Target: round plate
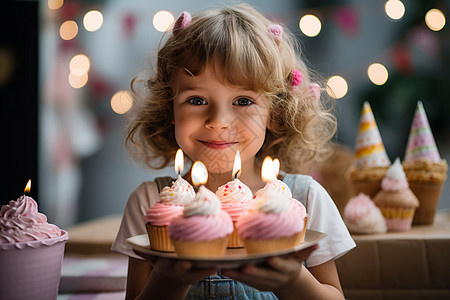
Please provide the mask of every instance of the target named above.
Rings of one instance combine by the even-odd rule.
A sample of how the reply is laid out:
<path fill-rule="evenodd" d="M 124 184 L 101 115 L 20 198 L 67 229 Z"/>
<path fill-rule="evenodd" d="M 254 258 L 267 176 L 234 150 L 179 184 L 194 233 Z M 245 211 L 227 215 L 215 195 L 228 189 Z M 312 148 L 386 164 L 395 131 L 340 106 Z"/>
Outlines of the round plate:
<path fill-rule="evenodd" d="M 126 240 L 136 252 L 139 256 L 139 252 L 146 255 L 183 260 L 190 260 L 197 267 L 235 268 L 245 264 L 256 264 L 262 262 L 268 257 L 286 255 L 302 249 L 310 247 L 318 243 L 326 234 L 316 231 L 307 229 L 304 242 L 292 248 L 272 252 L 253 254 L 247 254 L 245 248 L 227 249 L 227 250 L 224 256 L 216 257 L 205 257 L 205 258 L 186 256 L 180 256 L 173 252 L 162 252 L 153 250 L 150 248 L 150 244 L 147 233 L 140 235 L 131 237 Z M 141 254 L 140 256 L 145 259 Z"/>

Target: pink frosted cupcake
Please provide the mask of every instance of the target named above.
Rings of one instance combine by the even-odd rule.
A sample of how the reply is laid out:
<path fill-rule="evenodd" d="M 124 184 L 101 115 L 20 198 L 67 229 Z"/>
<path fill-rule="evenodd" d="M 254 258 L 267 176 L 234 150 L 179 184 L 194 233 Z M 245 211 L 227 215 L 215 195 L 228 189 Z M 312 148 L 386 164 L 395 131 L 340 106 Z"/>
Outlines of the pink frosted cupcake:
<path fill-rule="evenodd" d="M 295 244 L 299 244 L 304 242 L 305 237 L 306 233 L 306 227 L 308 219 L 308 215 L 305 206 L 299 201 L 298 200 L 291 197 L 289 199 L 291 203 L 291 208 L 294 212 L 299 218 L 299 222 L 304 224 L 304 227 Z"/>
<path fill-rule="evenodd" d="M 279 180 L 273 180 L 267 182 L 263 189 L 257 191 L 255 197 L 267 192 L 267 191 L 271 191 L 276 194 L 280 195 L 281 197 L 285 197 L 289 198 L 291 205 L 290 209 L 294 210 L 299 216 L 299 222 L 305 224 L 302 233 L 298 237 L 296 244 L 302 243 L 304 241 L 306 232 L 306 226 L 308 218 L 306 209 L 302 203 L 296 199 L 294 199 L 292 193 L 290 189 L 283 181 Z"/>
<path fill-rule="evenodd" d="M 355 197 L 351 198 L 347 204 L 344 209 L 343 217 L 348 229 L 351 233 L 360 234 L 367 234 L 384 233 L 387 231 L 386 222 L 380 210 L 374 203 L 366 194 L 360 193 Z"/>
<path fill-rule="evenodd" d="M 61 268 L 65 245 L 69 234 L 56 226 L 47 222 L 47 217 L 38 211 L 37 203 L 30 197 L 23 196 L 15 201 L 10 201 L 8 205 L 4 205 L 1 209 L 0 214 L 0 292 L 2 299 L 56 299 L 61 275 Z"/>
<path fill-rule="evenodd" d="M 377 193 L 373 199 L 374 203 L 379 207 L 386 221 L 388 231 L 405 231 L 410 229 L 416 208 L 419 206 L 419 201 L 409 187 L 405 173 L 399 159 L 397 158 L 388 171 L 381 184 L 381 190 Z"/>
<path fill-rule="evenodd" d="M 218 188 L 216 194 L 219 198 L 221 202 L 223 210 L 227 212 L 230 216 L 233 222 L 233 231 L 228 242 L 228 248 L 238 248 L 243 247 L 243 243 L 238 234 L 236 228 L 236 223 L 240 216 L 247 210 L 250 203 L 253 197 L 252 192 L 249 187 L 242 183 L 239 179 L 235 179 Z"/>
<path fill-rule="evenodd" d="M 280 193 L 274 189 L 266 188 L 257 192 L 253 201 L 246 214 L 241 216 L 236 224 L 238 232 L 244 243 L 247 253 L 251 254 L 256 253 L 270 252 L 294 247 L 298 242 L 306 229 L 305 222 L 301 222 L 300 207 L 291 200 L 286 193 Z"/>
<path fill-rule="evenodd" d="M 178 255 L 197 257 L 210 257 L 223 256 L 226 250 L 229 237 L 233 230 L 233 224 L 230 215 L 221 209 L 221 203 L 217 195 L 202 185 L 198 191 L 193 201 L 185 206 L 183 215 L 174 219 L 168 227 L 170 237 L 174 245 L 175 251 Z"/>
<path fill-rule="evenodd" d="M 151 249 L 159 251 L 170 252 L 174 252 L 174 247 L 169 237 L 167 227 L 174 218 L 183 214 L 184 206 L 185 205 L 193 201 L 195 194 L 193 187 L 185 180 L 180 175 L 177 180 L 173 183 L 171 187 L 166 186 L 160 193 L 160 200 L 149 209 L 144 217 L 146 224 L 147 232 L 149 237 Z"/>

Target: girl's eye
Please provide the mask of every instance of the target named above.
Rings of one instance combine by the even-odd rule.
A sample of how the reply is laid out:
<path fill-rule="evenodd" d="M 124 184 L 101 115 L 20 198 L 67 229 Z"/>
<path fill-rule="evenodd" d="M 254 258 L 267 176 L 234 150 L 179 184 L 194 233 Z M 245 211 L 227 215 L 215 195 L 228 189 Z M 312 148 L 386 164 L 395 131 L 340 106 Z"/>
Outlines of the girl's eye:
<path fill-rule="evenodd" d="M 247 106 L 253 104 L 253 101 L 247 98 L 240 98 L 233 102 L 234 105 L 243 106 Z"/>
<path fill-rule="evenodd" d="M 188 98 L 188 102 L 194 105 L 205 105 L 208 103 L 205 100 L 199 97 L 193 97 L 189 99 Z"/>

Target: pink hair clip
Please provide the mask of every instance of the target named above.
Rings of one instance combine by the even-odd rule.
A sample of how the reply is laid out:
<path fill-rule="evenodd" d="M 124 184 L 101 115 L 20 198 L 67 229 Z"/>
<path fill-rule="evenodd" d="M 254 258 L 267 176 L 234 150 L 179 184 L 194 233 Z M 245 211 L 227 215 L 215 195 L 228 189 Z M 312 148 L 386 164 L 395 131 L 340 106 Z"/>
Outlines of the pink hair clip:
<path fill-rule="evenodd" d="M 282 37 L 283 31 L 283 29 L 281 25 L 277 24 L 270 24 L 269 26 L 269 30 L 270 32 L 273 36 L 278 46 L 280 45 Z"/>
<path fill-rule="evenodd" d="M 303 80 L 303 75 L 299 70 L 295 69 L 292 72 L 292 86 L 295 87 L 301 84 Z"/>
<path fill-rule="evenodd" d="M 316 83 L 310 83 L 309 88 L 309 90 L 311 94 L 316 102 L 319 101 L 320 95 L 320 86 Z"/>
<path fill-rule="evenodd" d="M 183 11 L 176 21 L 174 25 L 173 32 L 174 35 L 176 35 L 183 29 L 189 25 L 192 19 L 192 18 L 189 12 L 185 11 Z"/>

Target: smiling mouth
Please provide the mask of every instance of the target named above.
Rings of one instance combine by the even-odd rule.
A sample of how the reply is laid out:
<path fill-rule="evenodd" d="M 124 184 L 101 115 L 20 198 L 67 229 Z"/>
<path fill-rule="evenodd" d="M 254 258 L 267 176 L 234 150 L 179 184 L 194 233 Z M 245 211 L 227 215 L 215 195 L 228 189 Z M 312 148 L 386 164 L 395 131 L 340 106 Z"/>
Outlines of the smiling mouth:
<path fill-rule="evenodd" d="M 198 140 L 207 147 L 213 149 L 224 149 L 232 146 L 237 144 L 237 142 L 233 142 L 215 141 L 208 141 Z"/>

